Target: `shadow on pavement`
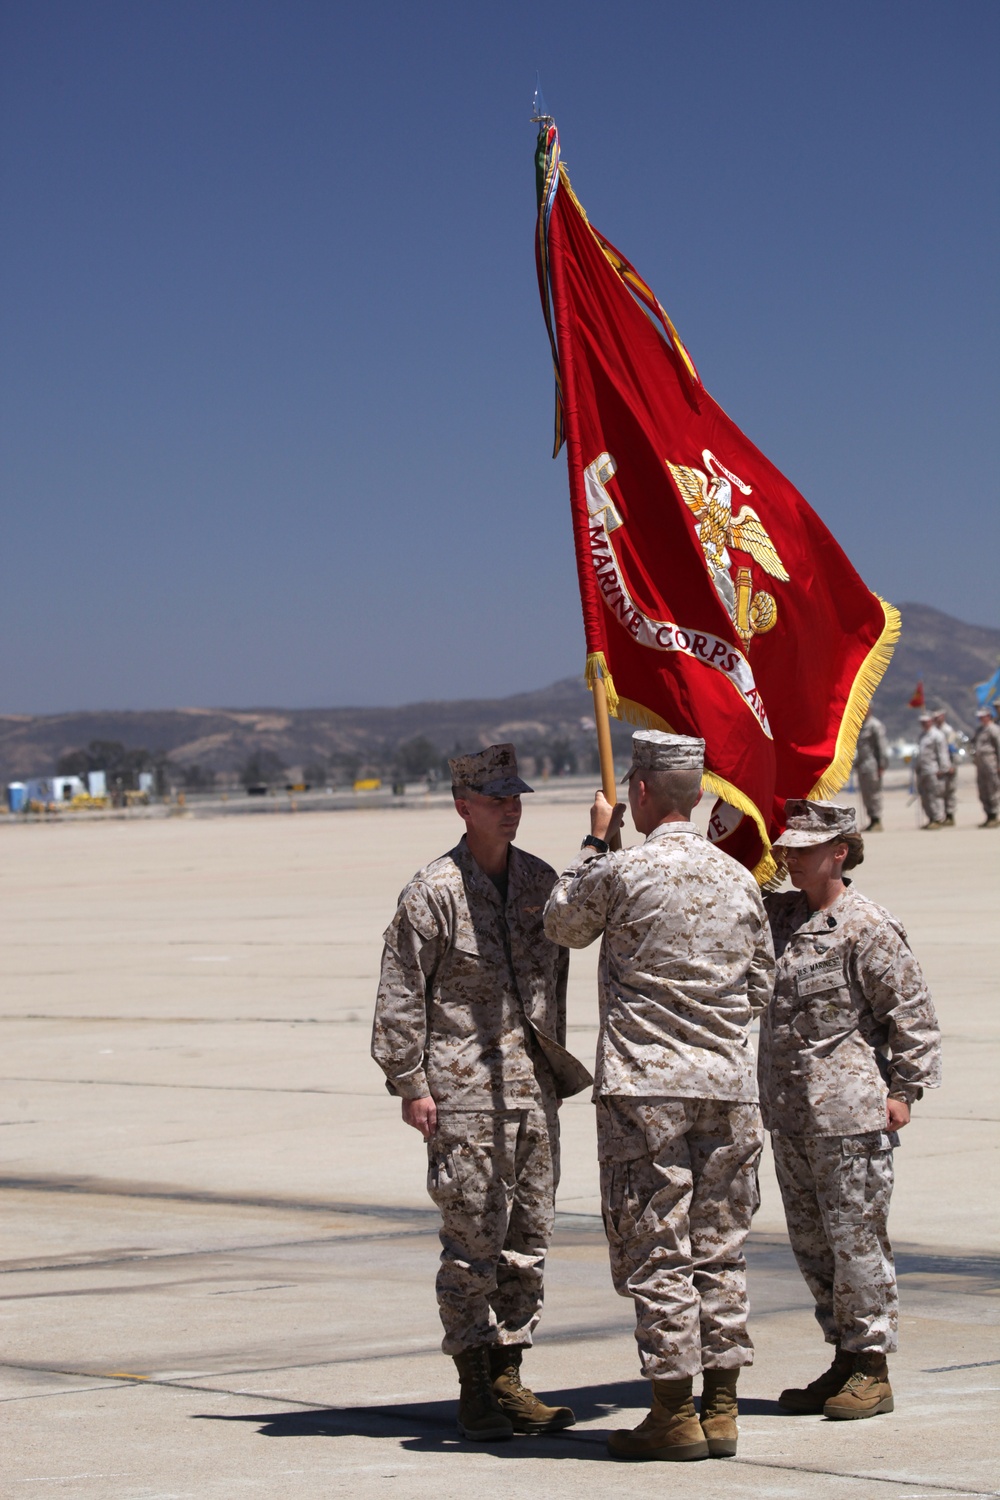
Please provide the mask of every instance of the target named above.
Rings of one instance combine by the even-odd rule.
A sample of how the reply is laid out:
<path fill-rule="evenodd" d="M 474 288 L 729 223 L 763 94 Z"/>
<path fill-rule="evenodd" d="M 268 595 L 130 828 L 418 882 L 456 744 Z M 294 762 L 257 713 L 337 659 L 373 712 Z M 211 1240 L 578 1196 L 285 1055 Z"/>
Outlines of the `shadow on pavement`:
<path fill-rule="evenodd" d="M 548 1436 L 519 1436 L 508 1442 L 475 1444 L 461 1439 L 455 1429 L 456 1399 L 396 1406 L 337 1407 L 241 1414 L 194 1413 L 194 1420 L 258 1423 L 258 1434 L 266 1437 L 359 1436 L 394 1439 L 409 1451 L 487 1451 L 511 1457 L 604 1458 L 604 1439 L 617 1424 L 612 1418 L 620 1409 L 645 1411 L 649 1398 L 649 1382 L 637 1380 L 597 1387 L 591 1386 L 543 1393 L 547 1402 L 572 1406 L 580 1423 L 606 1418 L 607 1427 L 568 1430 Z M 740 1402 L 741 1415 L 788 1416 L 772 1401 L 749 1398 Z"/>

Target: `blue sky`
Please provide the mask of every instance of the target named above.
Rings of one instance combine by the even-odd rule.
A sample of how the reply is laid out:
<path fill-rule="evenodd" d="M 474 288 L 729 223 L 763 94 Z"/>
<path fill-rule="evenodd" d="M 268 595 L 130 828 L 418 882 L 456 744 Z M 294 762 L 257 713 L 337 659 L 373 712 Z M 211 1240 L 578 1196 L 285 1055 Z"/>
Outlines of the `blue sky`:
<path fill-rule="evenodd" d="M 999 7 L 992 0 L 653 4 L 317 3 L 313 0 L 34 0 L 4 7 L 0 40 L 0 204 L 6 227 L 0 258 L 0 471 L 5 517 L 0 570 L 4 713 L 189 704 L 315 706 L 502 695 L 582 671 L 583 639 L 572 551 L 564 457 L 551 461 L 552 372 L 535 283 L 532 95 L 537 68 L 575 187 L 594 222 L 632 259 L 668 308 L 713 395 L 811 500 L 874 590 L 994 626 L 998 616 L 997 232 Z"/>

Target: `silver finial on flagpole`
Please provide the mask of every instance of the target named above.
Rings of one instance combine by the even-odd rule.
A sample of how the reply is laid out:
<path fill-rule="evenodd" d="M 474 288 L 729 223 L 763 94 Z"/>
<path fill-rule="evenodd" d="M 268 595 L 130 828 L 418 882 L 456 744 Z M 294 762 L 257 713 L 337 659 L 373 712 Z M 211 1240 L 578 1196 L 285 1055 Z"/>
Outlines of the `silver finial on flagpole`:
<path fill-rule="evenodd" d="M 540 84 L 539 74 L 536 70 L 535 88 L 533 97 L 531 123 L 548 123 L 552 121 L 552 117 L 548 111 Z"/>

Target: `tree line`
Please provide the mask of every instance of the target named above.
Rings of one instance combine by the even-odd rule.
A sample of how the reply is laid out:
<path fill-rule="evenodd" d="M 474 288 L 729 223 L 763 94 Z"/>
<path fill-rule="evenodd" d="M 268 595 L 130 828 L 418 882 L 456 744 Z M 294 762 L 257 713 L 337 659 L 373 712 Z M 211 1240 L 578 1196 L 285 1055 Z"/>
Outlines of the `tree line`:
<path fill-rule="evenodd" d="M 105 771 L 109 790 L 137 790 L 141 772 L 152 772 L 157 796 L 178 790 L 207 791 L 235 783 L 244 787 L 274 787 L 287 784 L 292 770 L 309 786 L 350 786 L 360 778 L 377 778 L 392 785 L 424 781 L 433 784 L 450 782 L 448 758 L 481 747 L 477 744 L 456 744 L 446 753 L 425 734 L 391 744 L 382 744 L 310 758 L 309 763 L 291 768 L 274 749 L 253 749 L 235 770 L 198 763 L 173 762 L 167 753 L 126 746 L 120 741 L 93 739 L 84 747 L 64 752 L 57 761 L 57 775 L 76 775 L 85 780 L 90 771 Z M 583 733 L 579 735 L 533 733 L 518 737 L 518 753 L 523 772 L 530 777 L 597 772 L 597 750 Z"/>

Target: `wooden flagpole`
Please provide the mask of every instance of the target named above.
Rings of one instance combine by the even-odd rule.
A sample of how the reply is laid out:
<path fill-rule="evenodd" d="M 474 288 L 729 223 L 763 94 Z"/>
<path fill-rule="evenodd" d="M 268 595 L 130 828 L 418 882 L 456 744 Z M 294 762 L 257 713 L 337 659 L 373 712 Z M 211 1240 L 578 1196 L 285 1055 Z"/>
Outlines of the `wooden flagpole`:
<path fill-rule="evenodd" d="M 603 675 L 598 671 L 594 679 L 592 689 L 603 792 L 604 797 L 613 807 L 618 800 L 614 768 L 607 695 Z M 611 850 L 618 850 L 622 847 L 620 833 L 616 833 L 609 841 Z"/>

